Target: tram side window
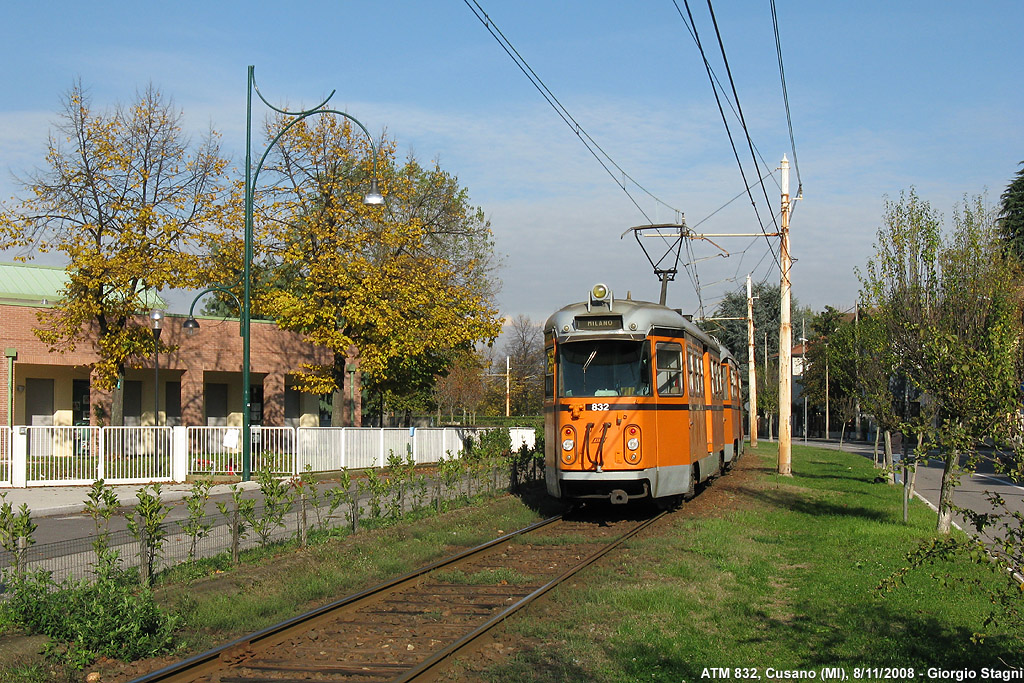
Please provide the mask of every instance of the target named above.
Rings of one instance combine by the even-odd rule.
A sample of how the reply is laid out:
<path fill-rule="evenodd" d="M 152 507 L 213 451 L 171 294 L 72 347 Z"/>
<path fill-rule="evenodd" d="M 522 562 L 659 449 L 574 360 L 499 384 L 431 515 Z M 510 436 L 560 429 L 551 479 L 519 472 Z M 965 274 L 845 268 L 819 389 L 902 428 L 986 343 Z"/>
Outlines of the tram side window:
<path fill-rule="evenodd" d="M 682 350 L 681 345 L 674 343 L 658 343 L 656 347 L 657 369 L 657 378 L 658 394 L 664 396 L 683 396 L 683 373 Z"/>
<path fill-rule="evenodd" d="M 696 398 L 703 402 L 704 398 L 704 383 L 703 360 L 702 355 L 696 350 L 690 349 L 688 352 L 689 378 L 690 393 L 691 399 Z"/>
<path fill-rule="evenodd" d="M 546 358 L 545 381 L 544 385 L 545 391 L 545 398 L 552 398 L 554 395 L 554 382 L 555 360 L 555 350 L 553 345 L 546 346 Z"/>

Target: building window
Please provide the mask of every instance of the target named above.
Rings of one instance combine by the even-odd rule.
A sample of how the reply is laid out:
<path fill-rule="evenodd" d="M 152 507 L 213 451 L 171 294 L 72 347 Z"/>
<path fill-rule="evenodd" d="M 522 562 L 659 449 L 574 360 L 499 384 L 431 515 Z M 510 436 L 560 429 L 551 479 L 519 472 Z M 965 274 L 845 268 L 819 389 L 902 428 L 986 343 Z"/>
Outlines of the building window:
<path fill-rule="evenodd" d="M 123 383 L 123 426 L 141 426 L 142 422 L 141 418 L 142 414 L 142 382 L 137 380 L 125 380 Z"/>
<path fill-rule="evenodd" d="M 181 381 L 174 382 L 168 381 L 165 385 L 165 424 L 168 426 L 176 426 L 181 425 Z"/>

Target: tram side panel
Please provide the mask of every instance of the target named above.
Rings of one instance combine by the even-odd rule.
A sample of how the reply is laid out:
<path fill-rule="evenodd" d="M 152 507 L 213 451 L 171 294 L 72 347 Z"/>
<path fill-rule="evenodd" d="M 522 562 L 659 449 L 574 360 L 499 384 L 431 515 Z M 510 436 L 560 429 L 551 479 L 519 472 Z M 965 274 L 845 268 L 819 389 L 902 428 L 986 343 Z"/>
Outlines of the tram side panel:
<path fill-rule="evenodd" d="M 561 448 L 560 443 L 558 404 L 555 391 L 556 383 L 555 343 L 553 335 L 549 332 L 545 334 L 545 350 L 546 360 L 545 383 L 544 414 L 545 483 L 548 494 L 557 498 L 561 497 L 558 478 L 559 474 L 559 468 L 558 455 Z"/>
<path fill-rule="evenodd" d="M 724 450 L 726 463 L 731 463 L 736 455 L 735 445 L 736 441 L 736 422 L 733 407 L 736 399 L 733 380 L 732 367 L 728 362 L 723 361 L 720 366 L 723 380 L 723 414 Z"/>
<path fill-rule="evenodd" d="M 723 421 L 725 437 L 725 454 L 726 462 L 730 463 L 742 453 L 744 436 L 743 431 L 742 408 L 742 394 L 740 389 L 738 368 L 732 362 L 723 362 L 722 366 L 725 396 L 723 415 Z"/>

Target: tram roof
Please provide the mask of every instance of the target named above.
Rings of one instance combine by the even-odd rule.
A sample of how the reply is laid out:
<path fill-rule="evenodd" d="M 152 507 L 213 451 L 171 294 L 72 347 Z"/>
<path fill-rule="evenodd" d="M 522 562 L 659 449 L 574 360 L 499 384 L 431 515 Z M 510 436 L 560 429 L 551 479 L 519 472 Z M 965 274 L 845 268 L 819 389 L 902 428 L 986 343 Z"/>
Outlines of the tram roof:
<path fill-rule="evenodd" d="M 543 329 L 547 331 L 554 330 L 558 340 L 596 338 L 643 338 L 656 328 L 684 331 L 711 347 L 724 349 L 718 341 L 684 316 L 680 311 L 656 303 L 629 299 L 612 299 L 606 302 L 580 302 L 568 305 L 557 311 L 548 318 Z M 577 319 L 599 319 L 621 316 L 622 325 L 613 329 L 578 329 Z"/>

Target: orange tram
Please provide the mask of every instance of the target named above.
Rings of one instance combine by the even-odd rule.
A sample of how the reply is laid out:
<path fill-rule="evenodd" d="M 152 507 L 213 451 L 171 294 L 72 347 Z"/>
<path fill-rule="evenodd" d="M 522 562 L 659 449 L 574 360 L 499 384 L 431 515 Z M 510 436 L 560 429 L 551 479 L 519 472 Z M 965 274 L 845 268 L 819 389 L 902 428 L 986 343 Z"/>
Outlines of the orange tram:
<path fill-rule="evenodd" d="M 694 496 L 699 483 L 723 473 L 741 455 L 744 441 L 739 366 L 732 353 L 676 310 L 650 302 L 616 299 L 606 285 L 594 285 L 588 301 L 569 305 L 554 313 L 545 323 L 546 376 L 545 381 L 545 453 L 547 490 L 552 496 L 574 501 L 603 500 L 619 505 L 635 499 L 651 499 L 667 507 Z"/>

